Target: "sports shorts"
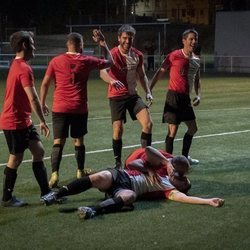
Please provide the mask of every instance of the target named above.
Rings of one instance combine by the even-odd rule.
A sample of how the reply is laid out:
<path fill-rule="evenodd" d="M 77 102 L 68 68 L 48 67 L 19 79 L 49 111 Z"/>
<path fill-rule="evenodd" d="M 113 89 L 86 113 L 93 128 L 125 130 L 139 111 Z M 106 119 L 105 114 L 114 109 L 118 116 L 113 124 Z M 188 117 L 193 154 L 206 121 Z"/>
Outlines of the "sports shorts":
<path fill-rule="evenodd" d="M 185 94 L 181 94 L 171 90 L 168 90 L 167 94 L 166 95 L 166 99 L 163 113 L 162 122 L 164 123 L 175 124 L 177 125 L 184 121 L 189 121 L 194 120 L 196 119 L 193 108 L 191 104 L 191 100 L 189 95 Z"/>
<path fill-rule="evenodd" d="M 16 154 L 23 153 L 29 146 L 29 142 L 33 140 L 36 141 L 40 141 L 40 137 L 34 125 L 33 124 L 28 127 L 24 129 L 10 130 L 3 130 L 5 136 L 9 151 L 9 153 L 14 155 Z"/>
<path fill-rule="evenodd" d="M 114 97 L 109 99 L 111 112 L 112 123 L 115 121 L 119 120 L 123 120 L 125 124 L 126 122 L 126 111 L 128 110 L 129 113 L 132 120 L 136 120 L 136 114 L 140 112 L 142 109 L 147 108 L 149 108 L 147 106 L 138 95 L 131 95 L 133 96 Z"/>
<path fill-rule="evenodd" d="M 88 113 L 83 114 L 79 114 L 63 113 L 52 112 L 52 116 L 53 130 L 54 139 L 61 138 L 68 138 L 69 136 L 69 130 L 70 132 L 70 136 L 73 138 L 79 138 L 87 134 L 87 127 Z"/>
<path fill-rule="evenodd" d="M 112 175 L 113 180 L 113 184 L 111 188 L 105 192 L 110 197 L 114 197 L 117 192 L 121 190 L 132 190 L 131 187 L 131 181 L 129 175 L 125 172 L 127 171 L 122 170 L 112 169 L 107 169 Z"/>

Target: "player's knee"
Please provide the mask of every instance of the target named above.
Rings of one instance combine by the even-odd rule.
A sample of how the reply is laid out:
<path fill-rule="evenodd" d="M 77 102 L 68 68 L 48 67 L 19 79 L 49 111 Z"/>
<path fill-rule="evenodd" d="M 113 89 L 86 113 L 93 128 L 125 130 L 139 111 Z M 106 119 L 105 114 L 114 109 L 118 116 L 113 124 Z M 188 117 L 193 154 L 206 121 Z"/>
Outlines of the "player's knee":
<path fill-rule="evenodd" d="M 126 193 L 123 193 L 121 197 L 124 203 L 124 205 L 129 205 L 135 202 L 136 198 L 136 196 L 135 192 L 131 191 L 126 191 Z"/>

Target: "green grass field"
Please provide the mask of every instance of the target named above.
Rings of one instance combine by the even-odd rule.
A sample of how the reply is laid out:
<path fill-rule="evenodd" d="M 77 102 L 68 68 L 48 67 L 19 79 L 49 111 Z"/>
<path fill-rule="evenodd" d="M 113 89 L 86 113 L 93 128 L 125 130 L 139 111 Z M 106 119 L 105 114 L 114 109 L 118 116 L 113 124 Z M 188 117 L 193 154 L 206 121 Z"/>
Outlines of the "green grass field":
<path fill-rule="evenodd" d="M 20 166 L 14 194 L 19 198 L 25 199 L 30 205 L 26 207 L 17 209 L 13 208 L 0 208 L 0 249 L 108 249 L 151 249 L 231 249 L 235 250 L 250 249 L 250 193 L 250 158 L 249 154 L 250 142 L 250 82 L 248 76 L 237 76 L 233 75 L 221 76 L 203 75 L 202 80 L 202 97 L 200 106 L 196 108 L 196 112 L 199 130 L 194 139 L 190 154 L 200 160 L 200 164 L 192 168 L 189 176 L 192 183 L 190 195 L 206 197 L 220 197 L 225 198 L 225 205 L 221 208 L 215 208 L 207 206 L 182 204 L 170 201 L 142 201 L 134 203 L 136 209 L 132 212 L 104 215 L 91 220 L 79 221 L 75 213 L 63 214 L 58 212 L 59 206 L 74 207 L 82 205 L 91 205 L 101 200 L 104 196 L 95 189 L 69 198 L 66 204 L 46 207 L 39 203 L 39 190 L 32 172 L 30 160 L 32 155 L 27 151 L 25 155 L 25 162 Z M 113 166 L 113 154 L 111 148 L 111 123 L 108 102 L 106 98 L 106 87 L 104 83 L 92 77 L 89 82 L 89 121 L 88 126 L 89 132 L 85 139 L 87 152 L 86 161 L 86 166 L 96 169 L 101 169 Z M 166 81 L 161 81 L 156 86 L 153 93 L 155 99 L 151 111 L 154 123 L 153 134 L 153 144 L 156 148 L 163 149 L 166 132 L 166 126 L 160 122 L 165 97 Z M 76 168 L 72 143 L 69 138 L 65 147 L 60 174 L 60 184 L 65 184 L 75 178 Z M 139 124 L 128 119 L 124 133 L 123 141 L 124 145 L 123 159 L 140 145 L 140 128 Z M 8 155 L 5 139 L 1 131 L 0 136 L 0 186 L 2 187 L 2 174 Z M 49 176 L 51 171 L 49 158 L 52 145 L 52 135 L 47 139 L 43 138 L 44 145 L 46 150 L 46 164 Z M 180 154 L 185 125 L 181 125 L 174 146 L 174 154 Z M 0 77 L 0 107 L 2 107 L 4 92 L 4 76 Z M 51 115 L 46 120 L 51 123 Z M 41 79 L 37 83 L 38 90 Z M 47 99 L 51 102 L 51 96 Z"/>

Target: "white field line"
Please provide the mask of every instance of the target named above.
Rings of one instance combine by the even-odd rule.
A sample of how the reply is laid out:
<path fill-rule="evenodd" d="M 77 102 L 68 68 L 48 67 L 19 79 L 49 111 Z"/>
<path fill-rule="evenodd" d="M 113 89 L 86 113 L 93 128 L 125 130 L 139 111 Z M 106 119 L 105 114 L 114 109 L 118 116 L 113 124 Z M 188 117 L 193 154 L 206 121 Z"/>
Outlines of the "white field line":
<path fill-rule="evenodd" d="M 250 130 L 244 130 L 240 131 L 236 131 L 220 133 L 197 136 L 194 136 L 194 139 L 198 139 L 212 137 L 222 136 L 239 134 L 244 133 L 249 133 L 250 131 Z M 112 148 L 107 148 L 109 149 L 103 149 L 91 151 L 86 152 L 86 154 L 93 154 L 98 153 L 109 152 L 113 150 Z M 134 148 L 139 147 L 142 145 L 140 144 L 136 144 L 132 145 L 124 146 L 123 149 Z M 74 154 L 66 154 L 62 156 L 63 158 L 70 157 L 74 156 L 76 154 L 72 153 Z M 154 141 L 156 142 L 152 142 L 152 145 L 164 143 L 164 141 Z M 21 162 L 25 163 L 30 162 L 33 160 L 29 159 L 28 160 L 24 160 Z M 182 139 L 183 138 L 178 138 L 174 140 L 177 141 L 181 141 Z M 48 160 L 51 158 L 49 157 L 44 157 L 44 160 Z M 7 164 L 5 163 L 1 163 L 0 166 L 4 166 Z"/>

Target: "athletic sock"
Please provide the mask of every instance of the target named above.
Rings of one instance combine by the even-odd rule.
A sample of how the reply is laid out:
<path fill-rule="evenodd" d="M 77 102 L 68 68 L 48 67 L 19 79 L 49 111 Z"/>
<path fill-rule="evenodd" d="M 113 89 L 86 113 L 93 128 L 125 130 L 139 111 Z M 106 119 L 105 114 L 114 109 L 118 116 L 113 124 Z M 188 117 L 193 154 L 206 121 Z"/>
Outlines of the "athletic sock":
<path fill-rule="evenodd" d="M 183 140 L 183 141 L 182 155 L 184 155 L 186 157 L 188 157 L 188 155 L 191 145 L 193 137 L 194 136 L 192 136 L 187 133 L 185 133 Z"/>
<path fill-rule="evenodd" d="M 166 136 L 165 141 L 165 151 L 171 154 L 173 153 L 173 148 L 174 138 L 172 137 Z"/>
<path fill-rule="evenodd" d="M 4 170 L 3 187 L 3 195 L 2 199 L 3 201 L 7 201 L 11 199 L 12 198 L 12 194 L 15 184 L 17 176 L 17 169 L 12 169 L 7 166 L 6 166 Z"/>
<path fill-rule="evenodd" d="M 119 211 L 124 206 L 124 202 L 121 197 L 117 197 L 113 198 L 110 198 L 106 200 L 103 201 L 96 206 L 94 207 L 91 208 L 96 211 L 96 214 L 100 214 L 111 213 Z"/>
<path fill-rule="evenodd" d="M 74 195 L 85 191 L 91 188 L 92 187 L 92 183 L 91 182 L 89 176 L 86 176 L 81 178 L 73 181 L 67 185 L 60 188 L 56 196 L 58 198 L 59 198 L 70 195 Z"/>
<path fill-rule="evenodd" d="M 146 148 L 147 146 L 151 146 L 152 138 L 152 134 L 150 133 L 146 133 L 142 132 L 141 135 L 141 144 L 142 148 Z"/>
<path fill-rule="evenodd" d="M 63 146 L 59 144 L 54 144 L 52 150 L 51 156 L 51 160 L 52 172 L 59 171 L 60 164 L 62 157 Z"/>
<path fill-rule="evenodd" d="M 77 166 L 79 170 L 83 170 L 84 169 L 85 159 L 85 145 L 80 145 L 82 146 L 75 146 L 75 157 L 77 162 Z"/>
<path fill-rule="evenodd" d="M 47 172 L 43 161 L 38 161 L 40 162 L 33 162 L 32 165 L 33 172 L 38 183 L 41 191 L 41 196 L 42 196 L 50 192 L 49 185 L 48 186 Z"/>
<path fill-rule="evenodd" d="M 117 165 L 117 163 L 121 163 L 121 159 L 122 147 L 122 139 L 118 139 L 118 140 L 113 139 L 112 142 L 114 156 L 116 163 Z"/>

